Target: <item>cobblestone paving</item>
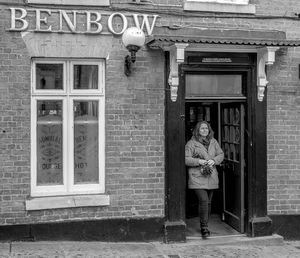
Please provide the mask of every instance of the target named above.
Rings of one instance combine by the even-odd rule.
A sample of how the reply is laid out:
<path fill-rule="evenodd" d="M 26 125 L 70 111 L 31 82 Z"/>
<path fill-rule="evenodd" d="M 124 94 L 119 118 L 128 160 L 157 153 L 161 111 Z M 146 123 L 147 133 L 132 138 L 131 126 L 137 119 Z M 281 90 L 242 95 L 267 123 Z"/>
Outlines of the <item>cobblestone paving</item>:
<path fill-rule="evenodd" d="M 281 246 L 262 246 L 242 245 L 236 246 L 224 245 L 219 246 L 213 246 L 207 247 L 201 246 L 202 247 L 195 246 L 185 247 L 179 248 L 171 247 L 167 247 L 172 249 L 171 253 L 166 250 L 165 252 L 173 255 L 177 254 L 182 258 L 196 258 L 200 257 L 207 258 L 216 258 L 222 257 L 235 258 L 237 257 L 244 258 L 300 258 L 300 250 L 292 246 L 285 245 Z"/>
<path fill-rule="evenodd" d="M 219 258 L 223 257 L 234 258 L 300 258 L 300 242 L 294 242 L 290 241 L 280 245 L 238 245 L 197 245 L 198 242 L 178 244 L 165 244 L 157 242 L 145 243 L 117 243 L 95 242 L 24 242 L 0 243 L 0 257 L 3 258 L 87 258 L 97 257 L 102 258 L 199 258 Z"/>

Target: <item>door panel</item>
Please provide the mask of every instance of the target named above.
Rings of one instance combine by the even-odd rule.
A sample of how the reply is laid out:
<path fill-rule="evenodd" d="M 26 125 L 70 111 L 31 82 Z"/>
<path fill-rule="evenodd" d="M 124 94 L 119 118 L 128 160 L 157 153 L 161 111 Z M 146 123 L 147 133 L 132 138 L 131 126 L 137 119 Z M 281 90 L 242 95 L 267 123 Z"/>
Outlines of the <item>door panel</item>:
<path fill-rule="evenodd" d="M 244 128 L 244 105 L 241 103 L 223 103 L 220 105 L 221 117 L 221 145 L 224 152 L 223 173 L 223 217 L 226 223 L 227 223 L 240 232 L 244 234 L 244 169 L 245 165 L 244 160 L 244 134 L 243 136 Z"/>

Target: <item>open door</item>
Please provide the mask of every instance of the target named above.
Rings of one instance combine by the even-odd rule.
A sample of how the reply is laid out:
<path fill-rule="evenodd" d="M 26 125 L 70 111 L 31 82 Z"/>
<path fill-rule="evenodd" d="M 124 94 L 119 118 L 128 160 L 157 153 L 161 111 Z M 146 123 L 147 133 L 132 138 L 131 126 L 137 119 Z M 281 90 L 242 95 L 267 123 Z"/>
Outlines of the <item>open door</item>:
<path fill-rule="evenodd" d="M 222 217 L 225 222 L 241 233 L 244 233 L 245 200 L 244 195 L 245 189 L 244 178 L 244 169 L 245 165 L 244 152 L 244 131 L 245 127 L 244 120 L 244 104 L 239 102 L 240 103 L 221 103 L 221 131 L 221 145 L 224 152 L 223 173 L 223 212 Z"/>

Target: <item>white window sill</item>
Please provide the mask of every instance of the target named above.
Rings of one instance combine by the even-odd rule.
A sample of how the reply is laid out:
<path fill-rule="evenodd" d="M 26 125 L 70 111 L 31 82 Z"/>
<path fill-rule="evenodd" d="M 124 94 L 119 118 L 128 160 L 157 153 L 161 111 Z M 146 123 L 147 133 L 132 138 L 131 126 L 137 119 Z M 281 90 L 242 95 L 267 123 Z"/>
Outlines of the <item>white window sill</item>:
<path fill-rule="evenodd" d="M 244 5 L 240 4 L 233 4 L 217 3 L 207 2 L 189 1 L 185 1 L 184 6 L 184 10 L 187 11 L 196 11 L 215 12 L 236 13 L 242 13 L 255 14 L 256 10 L 255 5 L 251 4 Z"/>
<path fill-rule="evenodd" d="M 84 5 L 89 6 L 87 5 L 96 6 L 108 6 L 110 5 L 109 0 L 86 0 L 84 1 L 80 0 L 28 0 L 28 3 L 33 4 L 44 4 L 51 5 L 49 4 L 64 5 L 79 5 L 83 6 Z"/>
<path fill-rule="evenodd" d="M 46 197 L 41 197 L 35 198 L 28 200 L 27 199 L 25 203 L 27 211 L 34 210 L 54 209 L 63 208 L 83 207 L 96 206 L 108 206 L 110 203 L 110 199 L 109 195 L 85 195 L 79 196 L 68 196 Z"/>

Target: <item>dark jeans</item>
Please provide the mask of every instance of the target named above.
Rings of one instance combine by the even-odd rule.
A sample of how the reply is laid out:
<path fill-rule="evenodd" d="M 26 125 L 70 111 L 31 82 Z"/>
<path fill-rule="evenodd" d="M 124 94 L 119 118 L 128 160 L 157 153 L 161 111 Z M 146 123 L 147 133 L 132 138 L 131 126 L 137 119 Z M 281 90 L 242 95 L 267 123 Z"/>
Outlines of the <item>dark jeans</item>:
<path fill-rule="evenodd" d="M 200 220 L 200 227 L 203 228 L 208 226 L 209 216 L 210 218 L 211 207 L 211 203 L 213 195 L 213 190 L 203 189 L 194 189 L 198 199 L 198 209 Z"/>

